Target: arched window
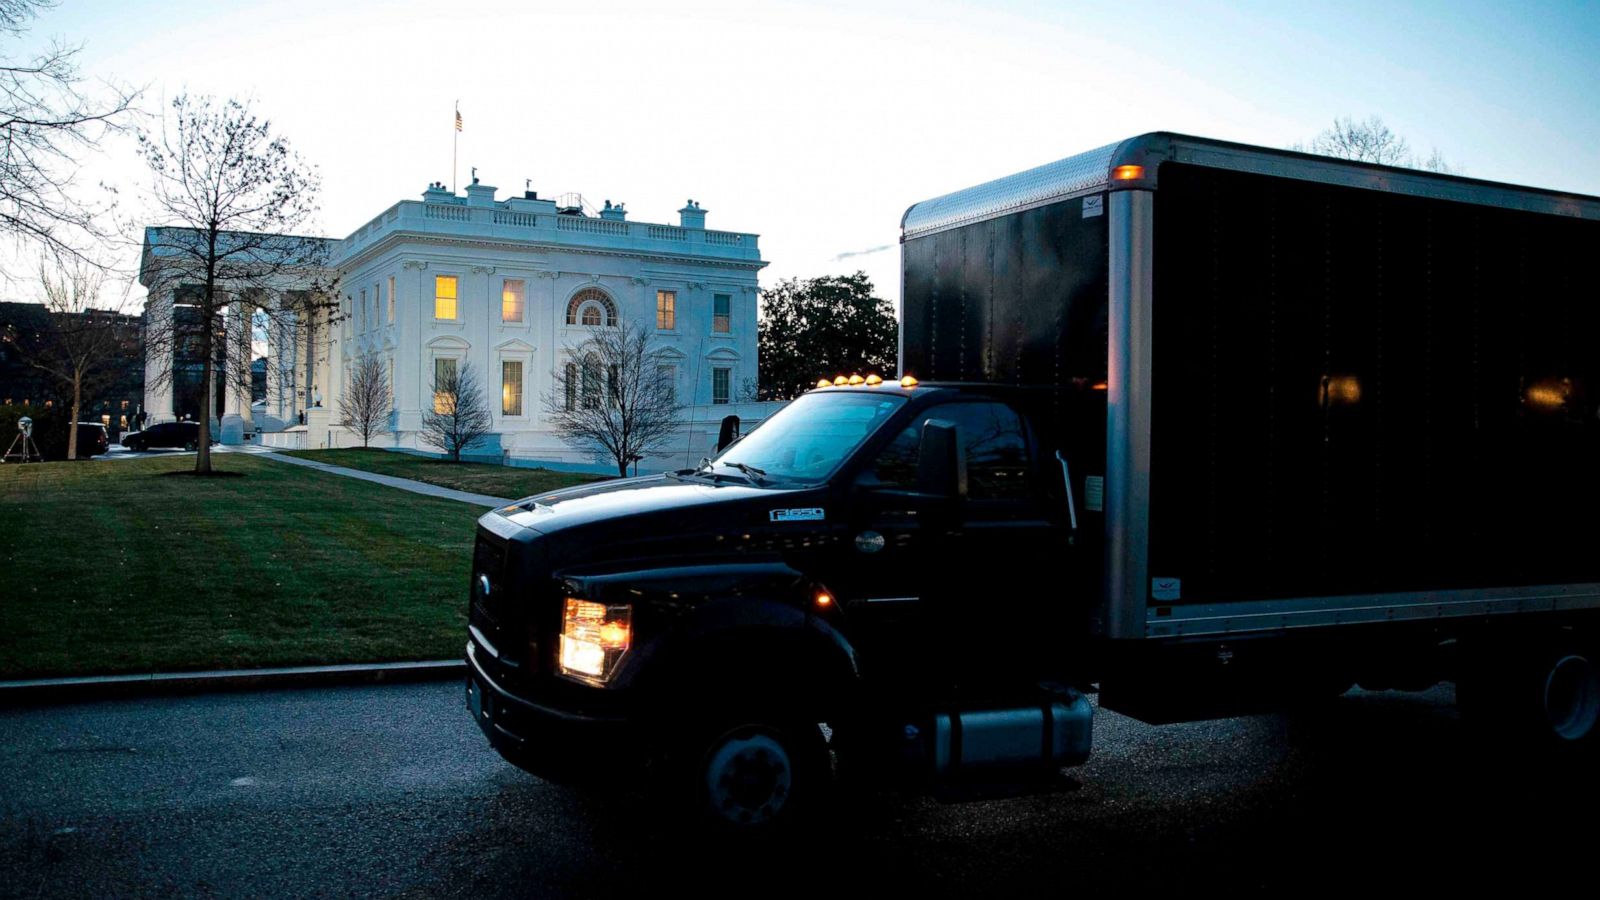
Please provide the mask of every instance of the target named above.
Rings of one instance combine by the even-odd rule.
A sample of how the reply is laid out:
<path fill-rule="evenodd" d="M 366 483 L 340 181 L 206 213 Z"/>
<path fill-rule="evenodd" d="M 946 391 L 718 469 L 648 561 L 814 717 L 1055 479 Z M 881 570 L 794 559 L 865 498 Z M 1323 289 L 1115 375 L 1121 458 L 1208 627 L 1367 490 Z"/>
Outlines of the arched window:
<path fill-rule="evenodd" d="M 606 292 L 598 288 L 585 288 L 575 294 L 569 302 L 567 313 L 567 325 L 601 326 L 614 327 L 617 323 L 617 315 L 615 302 Z"/>

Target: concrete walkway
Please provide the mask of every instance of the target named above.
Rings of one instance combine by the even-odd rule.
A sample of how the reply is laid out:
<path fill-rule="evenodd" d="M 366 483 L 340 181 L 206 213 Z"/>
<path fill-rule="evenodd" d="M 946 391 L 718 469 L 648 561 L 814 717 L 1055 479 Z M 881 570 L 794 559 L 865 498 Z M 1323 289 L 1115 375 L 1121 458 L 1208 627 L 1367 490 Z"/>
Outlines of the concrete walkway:
<path fill-rule="evenodd" d="M 252 448 L 249 452 L 257 457 L 311 468 L 328 473 L 376 483 L 420 494 L 494 508 L 510 505 L 514 500 L 452 489 L 413 480 L 380 474 L 289 456 L 261 448 Z"/>

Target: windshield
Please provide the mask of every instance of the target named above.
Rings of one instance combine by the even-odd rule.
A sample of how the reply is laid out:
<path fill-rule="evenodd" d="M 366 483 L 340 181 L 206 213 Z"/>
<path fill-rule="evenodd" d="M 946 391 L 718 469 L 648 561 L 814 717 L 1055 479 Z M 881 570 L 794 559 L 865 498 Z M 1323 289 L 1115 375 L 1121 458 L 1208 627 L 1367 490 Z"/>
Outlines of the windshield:
<path fill-rule="evenodd" d="M 904 397 L 888 394 L 819 392 L 806 394 L 789 404 L 715 458 L 714 466 L 755 475 L 753 481 L 796 481 L 812 483 L 823 481 L 906 401 Z"/>

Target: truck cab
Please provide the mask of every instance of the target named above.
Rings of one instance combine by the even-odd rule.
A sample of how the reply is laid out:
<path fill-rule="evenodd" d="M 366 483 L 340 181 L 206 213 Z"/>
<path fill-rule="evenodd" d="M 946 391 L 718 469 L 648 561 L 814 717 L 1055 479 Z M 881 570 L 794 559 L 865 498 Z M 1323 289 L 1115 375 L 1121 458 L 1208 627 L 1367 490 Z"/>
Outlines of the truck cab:
<path fill-rule="evenodd" d="M 1082 545 L 1063 445 L 1044 425 L 1064 400 L 1048 391 L 992 386 L 858 378 L 810 391 L 698 468 L 550 492 L 489 513 L 480 520 L 472 576 L 468 701 L 488 737 L 509 760 L 547 776 L 650 762 L 701 812 L 737 828 L 781 821 L 826 782 L 832 761 L 880 772 L 885 765 L 948 773 L 994 766 L 1053 770 L 1088 755 L 1090 710 L 1078 688 L 1088 673 L 1060 636 L 1080 633 L 1090 602 L 1074 603 L 1069 559 Z"/>

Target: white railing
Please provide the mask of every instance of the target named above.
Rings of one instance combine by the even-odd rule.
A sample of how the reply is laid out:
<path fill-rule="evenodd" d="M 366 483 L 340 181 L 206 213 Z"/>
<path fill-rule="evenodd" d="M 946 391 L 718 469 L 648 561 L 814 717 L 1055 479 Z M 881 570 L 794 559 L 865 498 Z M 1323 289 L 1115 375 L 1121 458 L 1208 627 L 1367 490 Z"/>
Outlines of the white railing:
<path fill-rule="evenodd" d="M 744 239 L 744 235 L 740 233 L 735 233 L 707 230 L 705 234 L 707 244 L 724 245 L 741 245 Z"/>
<path fill-rule="evenodd" d="M 627 236 L 628 230 L 626 222 L 571 216 L 563 216 L 557 215 L 555 219 L 558 230 L 610 235 Z"/>
<path fill-rule="evenodd" d="M 495 211 L 492 220 L 495 225 L 510 225 L 520 227 L 537 227 L 537 218 L 534 214 L 500 211 Z"/>
<path fill-rule="evenodd" d="M 651 239 L 675 241 L 687 241 L 687 231 L 680 227 L 664 225 L 647 225 L 647 237 Z"/>
<path fill-rule="evenodd" d="M 470 211 L 467 207 L 439 204 L 424 204 L 423 211 L 424 218 L 436 219 L 448 221 L 470 221 Z"/>

